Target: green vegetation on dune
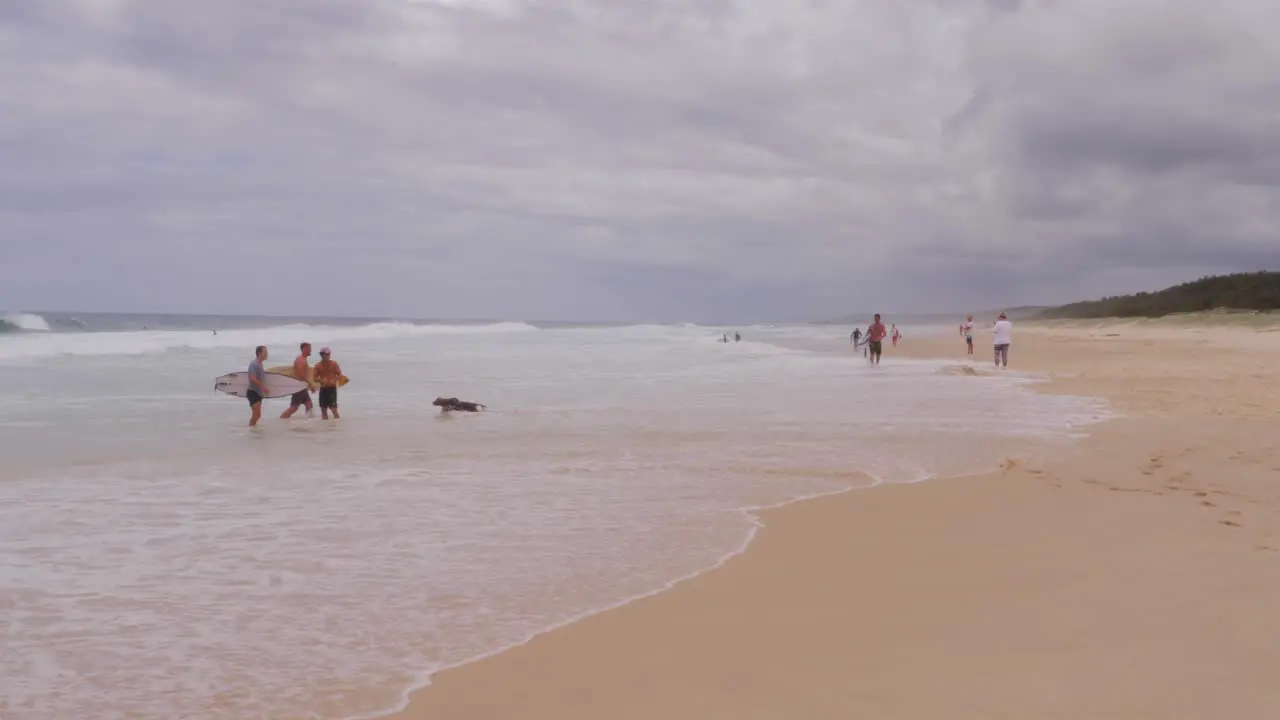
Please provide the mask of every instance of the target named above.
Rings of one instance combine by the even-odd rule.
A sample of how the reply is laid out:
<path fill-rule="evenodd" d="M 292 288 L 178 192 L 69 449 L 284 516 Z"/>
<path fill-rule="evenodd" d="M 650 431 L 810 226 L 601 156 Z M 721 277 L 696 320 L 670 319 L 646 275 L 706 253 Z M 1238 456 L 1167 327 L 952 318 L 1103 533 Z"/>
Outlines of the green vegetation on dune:
<path fill-rule="evenodd" d="M 1117 317 L 1133 317 L 1154 318 L 1174 314 L 1200 312 L 1223 309 L 1228 310 L 1261 311 L 1280 310 L 1280 272 L 1263 271 L 1206 277 L 1155 292 L 1109 297 L 1099 300 L 1073 303 L 1041 311 L 1036 317 L 1046 319 L 1083 319 Z"/>

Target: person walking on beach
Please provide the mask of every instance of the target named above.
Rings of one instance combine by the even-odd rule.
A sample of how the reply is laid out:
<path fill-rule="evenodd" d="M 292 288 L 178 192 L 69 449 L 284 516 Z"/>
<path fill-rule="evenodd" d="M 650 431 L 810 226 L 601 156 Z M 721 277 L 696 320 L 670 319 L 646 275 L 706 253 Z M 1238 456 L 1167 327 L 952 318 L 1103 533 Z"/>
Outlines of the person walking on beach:
<path fill-rule="evenodd" d="M 876 313 L 872 324 L 868 327 L 867 332 L 869 357 L 870 363 L 877 366 L 880 362 L 882 351 L 882 343 L 887 334 L 886 328 L 881 321 L 881 315 Z"/>
<path fill-rule="evenodd" d="M 961 328 L 961 333 L 965 340 L 967 347 L 967 353 L 970 357 L 974 354 L 973 337 L 973 316 L 968 314 L 966 322 L 962 323 Z"/>
<path fill-rule="evenodd" d="M 850 337 L 850 341 L 854 346 L 856 352 L 859 348 L 863 351 L 864 357 L 867 357 L 867 344 L 863 339 L 863 333 L 861 328 L 855 327 Z"/>
<path fill-rule="evenodd" d="M 261 403 L 267 392 L 265 387 L 266 375 L 264 364 L 268 357 L 268 347 L 259 345 L 255 350 L 255 358 L 248 366 L 249 387 L 246 394 L 251 410 L 251 416 L 248 427 L 256 427 L 261 417 Z"/>
<path fill-rule="evenodd" d="M 996 367 L 1007 367 L 1009 350 L 1011 343 L 1012 326 L 1007 317 L 1006 313 L 1002 312 L 993 327 L 994 341 L 994 358 Z"/>
<path fill-rule="evenodd" d="M 328 346 L 319 350 L 321 359 L 314 367 L 314 375 L 315 381 L 319 388 L 318 402 L 320 407 L 322 419 L 327 420 L 331 411 L 334 419 L 340 419 L 337 396 L 339 382 L 342 376 L 342 372 L 339 364 L 331 359 L 331 350 Z"/>
<path fill-rule="evenodd" d="M 308 388 L 299 391 L 291 396 L 290 405 L 281 415 L 280 419 L 289 419 L 294 415 L 300 406 L 305 406 L 307 418 L 313 416 L 313 404 L 309 394 L 313 391 L 310 378 L 311 370 L 308 361 L 312 348 L 310 342 L 302 342 L 300 346 L 300 353 L 293 362 L 291 376 L 308 384 Z"/>
<path fill-rule="evenodd" d="M 896 324 L 892 324 L 891 334 L 892 344 L 895 348 L 898 344 L 898 343 L 902 336 L 901 332 L 897 329 Z"/>

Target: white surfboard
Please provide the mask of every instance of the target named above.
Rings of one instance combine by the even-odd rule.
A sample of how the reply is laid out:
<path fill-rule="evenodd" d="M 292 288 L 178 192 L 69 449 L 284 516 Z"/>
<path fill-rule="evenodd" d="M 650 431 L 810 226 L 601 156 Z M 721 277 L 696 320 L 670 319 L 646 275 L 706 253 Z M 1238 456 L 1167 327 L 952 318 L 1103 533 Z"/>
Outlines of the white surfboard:
<path fill-rule="evenodd" d="M 276 398 L 289 396 L 300 391 L 309 389 L 307 383 L 284 374 L 267 372 L 265 383 L 266 391 L 265 398 Z M 246 397 L 249 389 L 249 375 L 247 371 L 240 371 L 227 374 L 216 378 L 214 387 L 215 391 L 239 397 Z"/>

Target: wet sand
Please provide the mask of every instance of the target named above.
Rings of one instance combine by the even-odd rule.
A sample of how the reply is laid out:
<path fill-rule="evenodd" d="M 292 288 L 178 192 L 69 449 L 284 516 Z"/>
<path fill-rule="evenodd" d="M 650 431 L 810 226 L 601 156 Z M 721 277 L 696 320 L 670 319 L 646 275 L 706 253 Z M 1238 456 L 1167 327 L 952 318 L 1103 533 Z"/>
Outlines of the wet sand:
<path fill-rule="evenodd" d="M 1013 446 L 992 474 L 862 490 L 764 512 L 764 528 L 745 554 L 673 589 L 537 637 L 524 646 L 436 675 L 397 719 L 502 719 L 921 718 L 1269 718 L 1280 713 L 1280 387 L 1280 333 L 1228 326 L 1210 319 L 1195 327 L 1136 323 L 1066 323 L 1015 327 L 1010 369 L 1051 375 L 1038 391 L 1103 396 L 1122 417 L 1094 427 L 1070 457 L 1045 459 Z M 886 351 L 886 364 L 898 357 L 954 357 L 957 363 L 941 371 L 967 375 L 993 372 L 989 333 L 978 333 L 971 365 L 958 338 L 912 339 Z"/>

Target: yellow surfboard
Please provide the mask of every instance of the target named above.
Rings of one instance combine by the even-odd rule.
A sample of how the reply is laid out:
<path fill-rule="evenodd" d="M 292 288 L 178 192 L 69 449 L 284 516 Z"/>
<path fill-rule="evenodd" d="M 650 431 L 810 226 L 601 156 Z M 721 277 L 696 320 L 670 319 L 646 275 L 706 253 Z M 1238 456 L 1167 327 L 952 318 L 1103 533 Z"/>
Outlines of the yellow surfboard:
<path fill-rule="evenodd" d="M 292 376 L 293 372 L 293 368 L 290 364 L 289 366 L 276 366 L 267 369 L 267 372 L 279 373 Z M 314 367 L 309 369 L 307 381 L 310 386 L 314 389 L 318 388 L 314 382 Z M 341 375 L 337 383 L 338 387 L 343 387 L 349 382 L 349 378 L 345 375 Z"/>

